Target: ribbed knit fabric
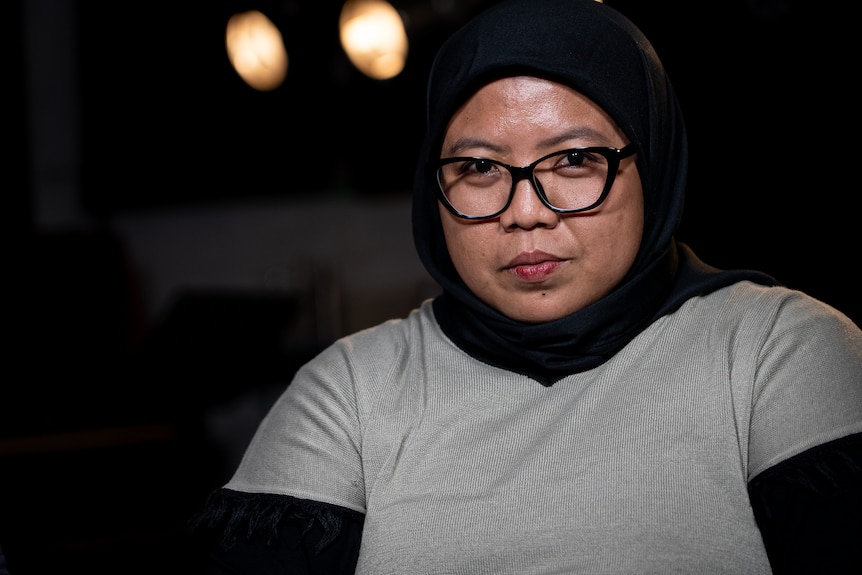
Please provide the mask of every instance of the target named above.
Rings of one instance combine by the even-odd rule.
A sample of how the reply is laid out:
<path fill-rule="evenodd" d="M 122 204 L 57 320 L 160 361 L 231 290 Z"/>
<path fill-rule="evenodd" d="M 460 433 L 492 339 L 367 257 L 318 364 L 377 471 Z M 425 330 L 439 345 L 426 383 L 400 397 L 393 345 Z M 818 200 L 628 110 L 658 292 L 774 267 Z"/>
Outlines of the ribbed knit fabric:
<path fill-rule="evenodd" d="M 392 321 L 341 340 L 302 369 L 262 424 L 228 488 L 252 493 L 278 493 L 329 503 L 367 513 L 357 573 L 379 574 L 670 573 L 769 573 L 767 559 L 748 499 L 747 480 L 771 465 L 815 445 L 862 430 L 862 340 L 847 316 L 796 291 L 742 282 L 686 302 L 679 310 L 656 321 L 610 360 L 595 369 L 567 376 L 549 388 L 527 377 L 482 364 L 452 344 L 438 328 L 429 302 L 405 319 Z"/>

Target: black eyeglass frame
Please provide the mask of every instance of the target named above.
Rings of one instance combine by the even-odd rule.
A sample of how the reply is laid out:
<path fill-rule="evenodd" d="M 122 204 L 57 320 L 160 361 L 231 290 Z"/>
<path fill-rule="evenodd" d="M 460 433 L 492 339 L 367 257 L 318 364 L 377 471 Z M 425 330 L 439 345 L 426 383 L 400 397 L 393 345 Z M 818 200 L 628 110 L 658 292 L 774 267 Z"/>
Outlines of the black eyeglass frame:
<path fill-rule="evenodd" d="M 493 159 L 481 157 L 456 157 L 442 158 L 433 165 L 433 172 L 437 185 L 435 189 L 436 194 L 447 210 L 457 217 L 469 220 L 479 220 L 495 218 L 507 210 L 513 199 L 517 183 L 523 179 L 527 179 L 532 184 L 533 188 L 543 205 L 557 213 L 566 214 L 582 212 L 596 208 L 606 199 L 614 182 L 621 160 L 627 157 L 634 155 L 636 151 L 634 145 L 630 143 L 622 148 L 606 147 L 597 146 L 572 148 L 556 151 L 546 155 L 526 166 L 521 167 L 513 166 Z M 590 205 L 582 208 L 568 209 L 558 208 L 549 202 L 541 185 L 534 173 L 535 168 L 542 162 L 554 156 L 567 154 L 572 152 L 585 153 L 597 153 L 605 157 L 608 162 L 608 172 L 604 188 L 598 199 Z M 485 161 L 504 168 L 512 175 L 512 186 L 504 206 L 498 211 L 488 215 L 476 216 L 464 214 L 456 209 L 449 201 L 442 189 L 443 185 L 440 179 L 440 169 L 446 164 L 466 161 Z"/>

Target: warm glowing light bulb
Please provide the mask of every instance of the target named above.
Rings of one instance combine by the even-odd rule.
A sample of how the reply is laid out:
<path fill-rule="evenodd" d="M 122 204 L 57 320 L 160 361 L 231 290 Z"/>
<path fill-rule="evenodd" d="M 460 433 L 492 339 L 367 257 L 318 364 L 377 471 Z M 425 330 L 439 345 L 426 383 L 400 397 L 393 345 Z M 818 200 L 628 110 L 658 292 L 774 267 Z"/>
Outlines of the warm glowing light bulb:
<path fill-rule="evenodd" d="M 384 0 L 347 0 L 342 9 L 339 22 L 341 44 L 352 63 L 364 74 L 375 79 L 389 79 L 399 74 L 404 69 L 408 48 L 408 43 L 403 21 L 393 6 Z"/>
<path fill-rule="evenodd" d="M 249 86 L 260 91 L 267 91 L 277 88 L 283 81 L 286 76 L 288 65 L 288 58 L 281 34 L 275 25 L 261 12 L 254 10 L 233 15 L 228 21 L 225 40 L 229 60 L 236 71 Z"/>

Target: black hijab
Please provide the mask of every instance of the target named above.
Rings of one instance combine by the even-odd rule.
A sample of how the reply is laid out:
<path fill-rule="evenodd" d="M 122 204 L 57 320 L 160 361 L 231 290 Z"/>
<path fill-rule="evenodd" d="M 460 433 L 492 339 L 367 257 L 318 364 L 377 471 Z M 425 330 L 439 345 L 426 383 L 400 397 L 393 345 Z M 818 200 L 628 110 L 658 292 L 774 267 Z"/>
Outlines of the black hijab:
<path fill-rule="evenodd" d="M 673 239 L 683 210 L 688 154 L 685 126 L 675 93 L 651 44 L 633 23 L 612 8 L 595 0 L 504 0 L 468 22 L 441 47 L 431 68 L 427 94 L 427 127 L 413 191 L 413 234 L 420 259 L 444 292 L 434 300 L 434 314 L 445 334 L 469 354 L 483 362 L 532 377 L 547 386 L 567 375 L 596 367 L 608 359 L 654 320 L 677 309 L 685 300 L 745 279 L 770 286 L 776 283 L 771 277 L 752 271 L 722 271 L 702 263 L 689 248 Z M 483 85 L 497 78 L 516 75 L 534 75 L 557 81 L 579 91 L 605 110 L 635 145 L 644 194 L 645 224 L 641 246 L 631 269 L 613 291 L 600 300 L 572 314 L 556 320 L 536 324 L 515 321 L 488 306 L 469 290 L 454 268 L 445 243 L 434 189 L 437 180 L 427 165 L 438 158 L 448 121 L 459 107 Z"/>

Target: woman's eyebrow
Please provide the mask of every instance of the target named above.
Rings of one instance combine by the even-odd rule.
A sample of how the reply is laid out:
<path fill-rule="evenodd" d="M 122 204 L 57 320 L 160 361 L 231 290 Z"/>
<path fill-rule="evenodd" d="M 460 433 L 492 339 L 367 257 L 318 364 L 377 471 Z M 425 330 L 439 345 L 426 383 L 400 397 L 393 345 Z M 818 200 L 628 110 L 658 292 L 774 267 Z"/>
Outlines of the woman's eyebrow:
<path fill-rule="evenodd" d="M 540 141 L 541 147 L 553 147 L 575 139 L 581 139 L 598 140 L 602 142 L 609 141 L 607 135 L 590 127 L 582 126 L 567 131 L 560 134 Z"/>
<path fill-rule="evenodd" d="M 501 146 L 480 138 L 468 137 L 463 137 L 457 139 L 443 150 L 445 156 L 455 156 L 467 153 L 469 151 L 474 154 L 479 150 L 496 155 L 504 154 L 510 150 L 509 146 Z M 588 126 L 580 126 L 540 141 L 539 145 L 544 148 L 549 148 L 563 144 L 572 140 L 581 139 L 597 140 L 603 143 L 609 141 L 607 135 Z"/>
<path fill-rule="evenodd" d="M 447 156 L 456 156 L 464 153 L 468 150 L 476 151 L 480 149 L 495 154 L 501 154 L 505 153 L 509 150 L 509 146 L 501 146 L 482 139 L 469 137 L 464 137 L 456 140 L 443 150 Z"/>

